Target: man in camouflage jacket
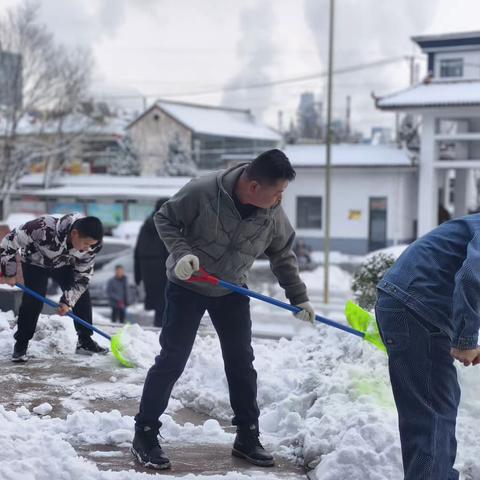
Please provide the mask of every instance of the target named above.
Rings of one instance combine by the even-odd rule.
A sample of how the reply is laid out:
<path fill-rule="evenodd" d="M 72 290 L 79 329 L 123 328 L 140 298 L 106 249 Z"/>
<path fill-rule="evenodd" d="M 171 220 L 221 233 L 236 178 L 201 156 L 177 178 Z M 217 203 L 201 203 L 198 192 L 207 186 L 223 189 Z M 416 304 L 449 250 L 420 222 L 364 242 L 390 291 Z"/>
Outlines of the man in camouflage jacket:
<path fill-rule="evenodd" d="M 99 219 L 95 217 L 84 217 L 79 214 L 68 214 L 59 218 L 46 215 L 25 223 L 5 236 L 0 245 L 0 265 L 3 282 L 13 286 L 16 282 L 17 270 L 17 252 L 20 254 L 25 285 L 45 297 L 49 277 L 56 281 L 63 291 L 57 314 L 64 315 L 71 310 L 78 316 L 92 325 L 92 311 L 88 286 L 93 270 L 95 256 L 102 247 L 103 228 Z M 24 293 L 19 311 L 12 361 L 22 362 L 27 360 L 26 354 L 29 342 L 34 334 L 39 315 L 43 307 L 42 302 Z M 108 351 L 91 339 L 92 331 L 81 325 L 75 324 L 78 336 L 77 353 L 89 354 L 96 353 L 104 353 Z"/>

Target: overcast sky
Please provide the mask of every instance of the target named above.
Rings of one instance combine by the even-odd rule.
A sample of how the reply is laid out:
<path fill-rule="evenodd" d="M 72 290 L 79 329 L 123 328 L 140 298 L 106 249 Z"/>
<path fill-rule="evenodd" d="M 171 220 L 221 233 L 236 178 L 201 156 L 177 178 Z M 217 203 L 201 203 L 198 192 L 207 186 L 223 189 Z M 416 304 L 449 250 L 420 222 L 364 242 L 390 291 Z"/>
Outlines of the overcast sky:
<path fill-rule="evenodd" d="M 91 48 L 95 62 L 94 91 L 120 96 L 135 95 L 135 105 L 141 105 L 141 95 L 150 105 L 156 97 L 167 97 L 184 101 L 235 106 L 250 108 L 273 126 L 277 126 L 277 111 L 283 110 L 286 124 L 294 114 L 301 91 L 314 91 L 320 100 L 327 90 L 325 78 L 239 91 L 223 91 L 225 87 L 256 84 L 312 75 L 325 71 L 327 63 L 328 0 L 41 0 L 41 16 L 59 42 Z M 408 62 L 400 57 L 417 54 L 419 63 L 424 67 L 424 61 L 419 50 L 410 41 L 411 35 L 480 30 L 480 0 L 336 0 L 335 63 L 337 68 L 367 64 L 381 60 L 393 60 L 388 65 L 335 76 L 334 115 L 344 119 L 346 95 L 352 96 L 352 127 L 367 133 L 372 125 L 393 125 L 392 115 L 375 111 L 370 93 L 385 94 L 408 86 L 409 78 Z M 16 0 L 1 0 L 0 12 L 20 2 Z"/>

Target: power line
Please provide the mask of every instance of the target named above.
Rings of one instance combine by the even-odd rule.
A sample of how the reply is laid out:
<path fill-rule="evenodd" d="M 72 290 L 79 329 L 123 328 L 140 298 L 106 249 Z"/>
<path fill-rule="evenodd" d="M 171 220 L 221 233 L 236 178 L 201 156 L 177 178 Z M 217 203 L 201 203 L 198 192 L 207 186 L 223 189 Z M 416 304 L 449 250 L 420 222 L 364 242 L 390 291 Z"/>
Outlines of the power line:
<path fill-rule="evenodd" d="M 328 72 L 324 71 L 302 76 L 294 77 L 273 81 L 255 83 L 243 85 L 235 85 L 205 90 L 164 94 L 132 95 L 102 95 L 103 98 L 129 99 L 143 97 L 169 98 L 176 97 L 194 96 L 218 93 L 246 90 L 265 88 L 305 81 L 326 77 Z M 380 67 L 406 60 L 404 56 L 399 56 L 351 66 L 335 69 L 333 72 L 334 75 L 338 75 L 350 73 L 377 67 Z"/>

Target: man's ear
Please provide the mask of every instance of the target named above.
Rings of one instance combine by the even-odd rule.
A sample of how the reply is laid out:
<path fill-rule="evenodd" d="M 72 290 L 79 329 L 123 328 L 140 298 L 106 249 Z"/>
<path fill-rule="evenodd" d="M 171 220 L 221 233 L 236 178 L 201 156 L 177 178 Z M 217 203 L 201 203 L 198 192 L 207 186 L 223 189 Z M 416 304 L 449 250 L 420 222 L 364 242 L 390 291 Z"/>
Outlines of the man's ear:
<path fill-rule="evenodd" d="M 253 194 L 257 192 L 260 186 L 258 182 L 254 180 L 252 180 L 249 184 L 249 192 Z"/>

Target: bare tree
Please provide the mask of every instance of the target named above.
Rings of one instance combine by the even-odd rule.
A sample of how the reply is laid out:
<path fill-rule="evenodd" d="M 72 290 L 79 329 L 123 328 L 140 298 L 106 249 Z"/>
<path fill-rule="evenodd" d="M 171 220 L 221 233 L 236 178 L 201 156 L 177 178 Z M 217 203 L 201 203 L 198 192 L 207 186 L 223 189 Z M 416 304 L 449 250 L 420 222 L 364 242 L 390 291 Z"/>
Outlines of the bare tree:
<path fill-rule="evenodd" d="M 0 21 L 0 88 L 3 92 L 0 98 L 0 200 L 2 208 L 17 180 L 35 161 L 44 160 L 46 164 L 46 177 L 49 172 L 60 169 L 66 161 L 73 141 L 78 138 L 78 130 L 74 135 L 65 128 L 65 121 L 76 109 L 86 94 L 89 83 L 92 66 L 91 58 L 89 52 L 79 49 L 70 49 L 55 42 L 53 36 L 39 20 L 39 3 L 26 2 L 17 7 L 10 9 Z"/>

